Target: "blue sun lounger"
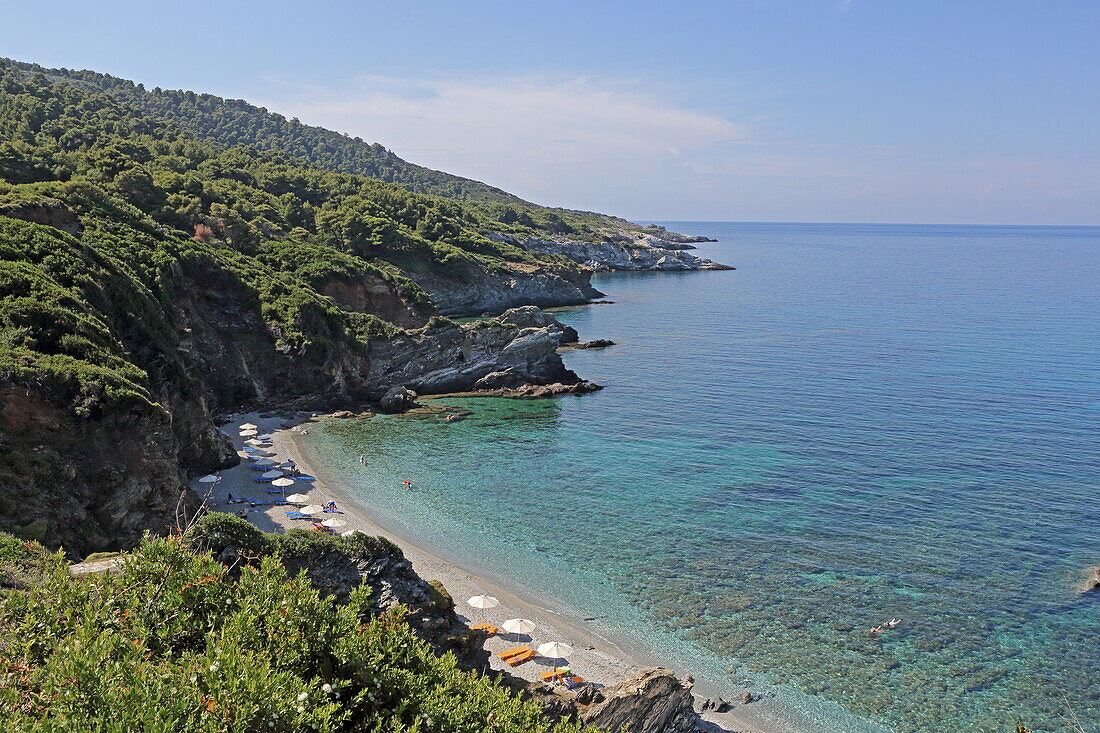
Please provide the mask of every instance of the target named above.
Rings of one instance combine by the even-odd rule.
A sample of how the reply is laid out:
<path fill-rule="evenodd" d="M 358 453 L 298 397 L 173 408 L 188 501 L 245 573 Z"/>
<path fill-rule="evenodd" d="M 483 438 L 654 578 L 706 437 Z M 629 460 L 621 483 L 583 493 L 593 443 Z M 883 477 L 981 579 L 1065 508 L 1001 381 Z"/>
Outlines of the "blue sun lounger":
<path fill-rule="evenodd" d="M 295 520 L 313 520 L 315 519 L 313 515 L 301 513 L 302 512 L 287 512 L 286 515 L 288 519 Z"/>

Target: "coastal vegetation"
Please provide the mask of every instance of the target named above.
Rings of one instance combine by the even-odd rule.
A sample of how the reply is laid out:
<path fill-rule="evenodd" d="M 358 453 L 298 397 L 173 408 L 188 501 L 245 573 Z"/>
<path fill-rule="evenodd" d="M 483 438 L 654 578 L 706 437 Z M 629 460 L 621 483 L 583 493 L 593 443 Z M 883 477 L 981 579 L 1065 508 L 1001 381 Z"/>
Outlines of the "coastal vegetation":
<path fill-rule="evenodd" d="M 72 575 L 62 555 L 4 533 L 0 536 L 0 705 L 5 711 L 5 730 L 322 731 L 471 731 L 580 733 L 580 726 L 547 723 L 541 705 L 518 698 L 488 678 L 459 668 L 452 654 L 438 656 L 408 627 L 402 607 L 379 614 L 372 610 L 367 586 L 354 587 L 347 602 L 339 604 L 315 591 L 305 573 L 290 574 L 284 562 L 323 543 L 330 549 L 355 554 L 355 544 L 382 542 L 375 538 L 332 538 L 297 530 L 284 536 L 264 535 L 241 520 L 226 515 L 205 517 L 189 534 L 144 541 L 139 548 L 116 559 L 118 571 Z M 227 531 L 254 546 L 249 557 L 226 567 L 204 550 L 204 539 Z"/>
<path fill-rule="evenodd" d="M 197 139 L 171 121 L 155 119 L 107 94 L 0 63 L 0 398 L 6 406 L 0 428 L 0 528 L 79 552 L 131 545 L 152 525 L 163 529 L 186 473 L 212 470 L 235 459 L 213 426 L 213 412 L 263 400 L 327 397 L 365 400 L 376 386 L 366 376 L 385 373 L 387 360 L 407 362 L 414 345 L 454 325 L 435 316 L 437 293 L 500 292 L 501 309 L 538 294 L 545 281 L 564 283 L 577 303 L 588 273 L 564 257 L 538 253 L 484 237 L 485 212 L 454 200 L 422 194 L 360 175 L 324 169 L 281 152 L 244 147 L 227 148 Z M 120 535 L 117 521 L 128 516 L 132 527 Z M 529 286 L 514 294 L 506 289 L 516 281 Z M 405 339 L 378 354 L 379 344 Z"/>
<path fill-rule="evenodd" d="M 569 269 L 564 261 L 488 240 L 477 233 L 478 216 L 455 202 L 422 195 L 363 177 L 305 166 L 283 155 L 246 148 L 220 150 L 190 138 L 172 124 L 144 117 L 108 96 L 7 70 L 0 72 L 0 284 L 1 370 L 19 384 L 49 382 L 52 391 L 85 412 L 103 399 L 132 398 L 149 403 L 148 375 L 166 376 L 177 366 L 166 352 L 172 325 L 164 307 L 181 283 L 177 276 L 213 263 L 250 293 L 283 348 L 323 362 L 340 350 L 394 335 L 396 328 L 373 314 L 342 311 L 316 291 L 333 279 L 372 276 L 389 284 L 412 309 L 431 314 L 431 298 L 410 276 L 426 272 L 461 282 L 480 270 L 507 270 L 514 262 L 530 266 L 544 260 Z"/>

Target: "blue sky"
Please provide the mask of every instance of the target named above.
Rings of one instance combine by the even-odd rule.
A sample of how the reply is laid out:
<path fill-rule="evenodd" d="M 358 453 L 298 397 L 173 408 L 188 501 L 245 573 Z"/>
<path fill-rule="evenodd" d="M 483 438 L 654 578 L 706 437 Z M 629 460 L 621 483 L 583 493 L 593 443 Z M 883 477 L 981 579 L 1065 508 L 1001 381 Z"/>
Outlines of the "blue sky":
<path fill-rule="evenodd" d="M 730 0 L 710 2 L 416 2 L 97 2 L 5 3 L 0 54 L 45 65 L 96 69 L 156 86 L 193 89 L 256 102 L 284 114 L 382 143 L 409 160 L 489 182 L 541 203 L 598 210 L 638 219 L 1100 224 L 1100 3 L 1089 1 Z"/>

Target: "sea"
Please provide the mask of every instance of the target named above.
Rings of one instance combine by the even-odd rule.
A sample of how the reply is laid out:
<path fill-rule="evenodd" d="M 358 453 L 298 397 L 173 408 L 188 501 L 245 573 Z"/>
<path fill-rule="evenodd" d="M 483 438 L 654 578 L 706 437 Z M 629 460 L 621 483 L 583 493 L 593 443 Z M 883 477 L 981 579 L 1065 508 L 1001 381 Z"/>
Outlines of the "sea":
<path fill-rule="evenodd" d="M 1100 730 L 1100 592 L 1076 592 L 1083 568 L 1100 563 L 1100 227 L 1055 227 L 659 222 L 672 230 L 716 238 L 697 253 L 737 268 L 732 271 L 608 273 L 592 280 L 614 302 L 562 310 L 556 315 L 587 339 L 612 339 L 614 347 L 564 353 L 566 366 L 606 387 L 593 395 L 529 401 L 479 397 L 436 399 L 458 418 L 446 423 L 440 413 L 328 421 L 303 439 L 328 480 L 381 521 L 482 573 L 548 598 L 728 696 L 747 688 L 770 699 L 791 729 L 845 733 L 871 731 L 1013 731 L 1018 718 L 1034 731 Z M 893 617 L 902 622 L 880 635 L 868 631 Z"/>

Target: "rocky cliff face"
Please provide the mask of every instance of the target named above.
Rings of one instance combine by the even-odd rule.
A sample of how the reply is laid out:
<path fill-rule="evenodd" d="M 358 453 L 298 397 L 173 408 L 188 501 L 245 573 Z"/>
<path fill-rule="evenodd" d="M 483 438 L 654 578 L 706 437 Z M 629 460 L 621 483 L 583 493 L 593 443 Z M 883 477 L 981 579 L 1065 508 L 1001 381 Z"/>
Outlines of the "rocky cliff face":
<path fill-rule="evenodd" d="M 551 307 L 582 304 L 604 295 L 590 285 L 591 271 L 543 263 L 537 266 L 512 262 L 507 269 L 476 268 L 466 273 L 461 279 L 434 273 L 409 273 L 429 295 L 442 315 L 475 315 L 485 313 L 499 313 L 510 308 L 528 305 Z"/>
<path fill-rule="evenodd" d="M 213 262 L 199 261 L 165 274 L 178 285 L 171 306 L 171 353 L 146 360 L 166 366 L 151 385 L 157 405 L 136 406 L 128 411 L 94 410 L 80 415 L 51 401 L 48 393 L 0 379 L 0 529 L 36 539 L 80 557 L 94 551 L 133 546 L 146 528 L 163 533 L 176 523 L 178 511 L 193 508 L 183 489 L 186 478 L 237 462 L 226 439 L 215 429 L 213 413 L 244 405 L 278 402 L 306 396 L 329 405 L 378 398 L 390 387 L 400 385 L 425 393 L 480 389 L 479 381 L 494 374 L 494 387 L 579 381 L 555 353 L 565 328 L 536 309 L 523 309 L 507 318 L 460 326 L 445 320 L 386 339 L 375 339 L 359 349 L 337 349 L 324 360 L 280 346 L 278 330 L 264 320 L 248 290 Z M 421 315 L 403 305 L 400 294 L 372 283 L 345 292 L 350 307 L 388 307 L 412 320 Z M 148 343 L 134 343 L 133 349 L 151 349 Z"/>
<path fill-rule="evenodd" d="M 604 233 L 602 241 L 588 242 L 562 238 L 516 237 L 502 234 L 488 235 L 493 239 L 536 251 L 563 256 L 596 271 L 677 270 L 728 270 L 733 268 L 692 254 L 685 250 L 692 247 L 676 239 L 692 239 L 659 230 L 623 230 Z"/>
<path fill-rule="evenodd" d="M 372 397 L 376 399 L 390 387 L 404 386 L 421 393 L 440 393 L 481 389 L 512 388 L 527 384 L 543 385 L 558 382 L 573 384 L 580 381 L 576 374 L 564 367 L 557 348 L 572 331 L 534 306 L 509 310 L 495 319 L 459 326 L 451 324 L 407 332 L 388 341 L 371 343 L 370 369 L 364 378 L 374 386 Z"/>
<path fill-rule="evenodd" d="M 376 315 L 389 322 L 405 328 L 417 328 L 424 325 L 435 310 L 433 306 L 417 304 L 402 296 L 396 291 L 392 283 L 373 274 L 363 273 L 356 277 L 339 277 L 330 279 L 319 286 L 317 290 L 345 310 Z"/>

